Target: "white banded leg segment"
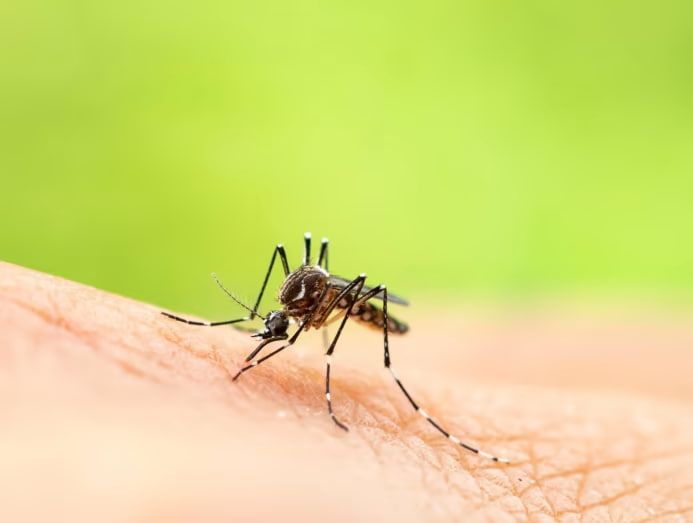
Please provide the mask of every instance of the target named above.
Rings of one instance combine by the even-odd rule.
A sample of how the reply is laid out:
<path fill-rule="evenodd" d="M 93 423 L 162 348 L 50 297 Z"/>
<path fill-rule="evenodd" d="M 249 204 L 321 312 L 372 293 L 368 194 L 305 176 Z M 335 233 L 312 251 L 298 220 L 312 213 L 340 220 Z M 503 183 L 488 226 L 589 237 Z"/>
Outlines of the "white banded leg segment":
<path fill-rule="evenodd" d="M 330 373 L 332 360 L 332 356 L 328 354 L 326 357 L 326 383 L 325 396 L 327 404 L 329 414 L 335 424 L 347 432 L 349 430 L 347 426 L 340 421 L 336 416 L 333 411 L 331 398 L 330 387 Z"/>
<path fill-rule="evenodd" d="M 311 242 L 311 235 L 308 231 L 304 235 L 304 248 L 303 265 L 309 265 L 310 260 Z"/>
<path fill-rule="evenodd" d="M 358 297 L 363 287 L 365 276 L 362 274 L 343 288 L 331 302 L 327 309 L 329 314 L 343 298 L 351 299 L 340 323 L 337 331 L 326 353 L 326 384 L 325 389 L 328 411 L 335 424 L 346 431 L 348 427 L 340 421 L 334 414 L 331 401 L 330 388 L 330 375 L 332 359 L 332 354 L 347 320 L 350 316 L 351 309 L 356 302 L 356 297 Z M 325 292 L 328 288 L 326 285 L 320 297 L 324 296 Z M 360 299 L 367 299 L 365 296 Z"/>
<path fill-rule="evenodd" d="M 203 326 L 211 326 L 209 327 L 217 326 L 226 325 L 248 321 L 252 318 L 248 316 L 238 319 L 215 322 L 202 321 L 194 320 L 187 319 L 167 312 L 162 311 L 161 314 L 167 317 L 175 320 L 181 322 L 192 325 Z"/>
<path fill-rule="evenodd" d="M 392 367 L 388 367 L 394 379 L 399 387 L 415 410 L 443 435 L 454 443 L 466 450 L 493 461 L 509 464 L 509 460 L 495 456 L 486 452 L 482 451 L 463 442 L 461 440 L 444 429 L 434 420 L 429 415 L 425 410 L 418 406 L 405 388 Z"/>

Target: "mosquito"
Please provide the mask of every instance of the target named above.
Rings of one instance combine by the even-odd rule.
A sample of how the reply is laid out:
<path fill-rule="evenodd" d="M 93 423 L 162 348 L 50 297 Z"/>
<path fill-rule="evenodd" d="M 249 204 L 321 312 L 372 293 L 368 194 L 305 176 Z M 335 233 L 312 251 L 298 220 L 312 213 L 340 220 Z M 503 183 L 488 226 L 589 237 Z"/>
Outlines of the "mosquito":
<path fill-rule="evenodd" d="M 342 278 L 328 273 L 328 239 L 322 239 L 316 265 L 310 265 L 311 235 L 307 232 L 304 236 L 304 248 L 302 264 L 292 272 L 289 266 L 285 250 L 282 244 L 276 246 L 258 296 L 252 308 L 246 305 L 231 292 L 225 288 L 213 272 L 212 277 L 223 291 L 250 314 L 241 318 L 215 322 L 194 321 L 162 311 L 162 315 L 192 325 L 212 327 L 247 322 L 257 317 L 263 320 L 264 328 L 251 336 L 261 340 L 245 360 L 246 364 L 233 376 L 232 381 L 236 381 L 241 375 L 293 345 L 304 330 L 324 328 L 339 320 L 339 326 L 326 351 L 326 367 L 325 396 L 329 415 L 339 428 L 348 431 L 348 427 L 336 416 L 333 410 L 330 388 L 330 373 L 333 353 L 348 318 L 382 331 L 384 348 L 384 364 L 400 389 L 413 408 L 439 432 L 454 443 L 468 451 L 497 462 L 510 463 L 507 459 L 495 456 L 467 444 L 446 430 L 416 403 L 391 366 L 389 347 L 389 334 L 406 334 L 409 325 L 388 314 L 388 304 L 409 305 L 406 300 L 389 293 L 385 285 L 365 286 L 366 274 L 362 273 L 352 280 Z M 274 310 L 263 316 L 258 310 L 278 256 L 281 263 L 285 278 L 278 292 L 278 301 L 282 308 Z M 262 357 L 255 359 L 265 346 L 281 341 L 286 342 Z M 290 318 L 296 322 L 297 330 L 289 336 Z M 381 300 L 382 307 L 373 304 L 370 300 Z"/>

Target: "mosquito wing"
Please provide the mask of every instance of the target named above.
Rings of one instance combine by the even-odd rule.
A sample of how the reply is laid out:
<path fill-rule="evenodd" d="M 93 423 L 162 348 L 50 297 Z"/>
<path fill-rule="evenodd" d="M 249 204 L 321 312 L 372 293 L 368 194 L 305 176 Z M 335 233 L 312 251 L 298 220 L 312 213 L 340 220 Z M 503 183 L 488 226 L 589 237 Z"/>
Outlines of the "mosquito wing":
<path fill-rule="evenodd" d="M 339 288 L 343 288 L 350 284 L 353 281 L 334 275 L 330 274 L 328 282 L 335 287 Z M 392 294 L 388 290 L 388 302 L 389 302 L 406 306 L 410 304 L 404 299 Z M 374 288 L 364 285 L 361 291 L 360 296 L 362 296 Z M 379 293 L 372 298 L 383 300 L 383 297 L 382 293 Z"/>

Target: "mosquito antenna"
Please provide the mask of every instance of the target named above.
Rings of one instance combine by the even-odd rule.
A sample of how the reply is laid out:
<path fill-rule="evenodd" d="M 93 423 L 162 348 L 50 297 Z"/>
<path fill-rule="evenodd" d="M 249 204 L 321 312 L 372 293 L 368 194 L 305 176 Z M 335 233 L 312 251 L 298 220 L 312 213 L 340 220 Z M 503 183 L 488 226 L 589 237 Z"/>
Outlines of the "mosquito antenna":
<path fill-rule="evenodd" d="M 224 287 L 218 278 L 214 271 L 211 275 L 219 287 L 230 297 L 237 303 L 245 309 L 255 315 L 259 317 L 263 320 L 267 319 L 258 312 L 253 310 L 245 304 L 232 293 Z"/>

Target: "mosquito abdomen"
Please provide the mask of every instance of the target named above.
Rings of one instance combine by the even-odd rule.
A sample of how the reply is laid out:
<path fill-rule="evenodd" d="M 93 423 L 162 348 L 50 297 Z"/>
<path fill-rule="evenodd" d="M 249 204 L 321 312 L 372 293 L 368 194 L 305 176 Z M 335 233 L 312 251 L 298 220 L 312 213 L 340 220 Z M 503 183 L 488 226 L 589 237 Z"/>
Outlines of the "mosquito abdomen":
<path fill-rule="evenodd" d="M 350 317 L 374 328 L 382 329 L 384 322 L 384 311 L 371 303 L 366 302 L 351 308 Z M 388 314 L 388 332 L 398 334 L 405 334 L 408 330 L 408 325 L 398 320 L 392 316 Z"/>

